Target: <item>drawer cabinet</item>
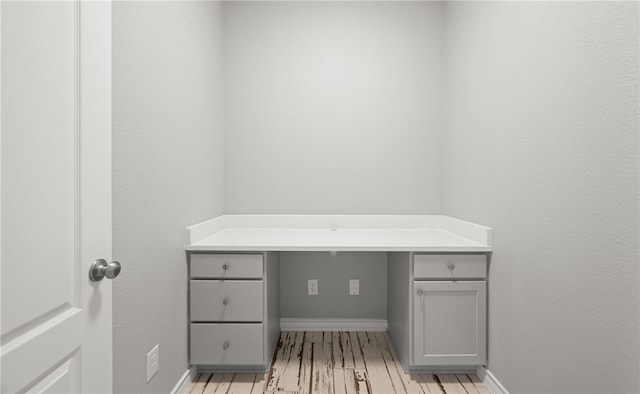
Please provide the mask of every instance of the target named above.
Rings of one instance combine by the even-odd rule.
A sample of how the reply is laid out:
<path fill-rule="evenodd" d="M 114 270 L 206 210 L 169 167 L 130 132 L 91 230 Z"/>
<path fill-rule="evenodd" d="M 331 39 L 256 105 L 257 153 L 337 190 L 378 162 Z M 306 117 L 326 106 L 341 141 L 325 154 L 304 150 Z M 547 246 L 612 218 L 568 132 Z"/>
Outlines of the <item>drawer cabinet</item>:
<path fill-rule="evenodd" d="M 251 253 L 245 254 L 202 253 L 189 255 L 190 272 L 189 291 L 190 331 L 190 364 L 218 370 L 267 369 L 279 335 L 279 255 L 275 253 Z"/>
<path fill-rule="evenodd" d="M 258 279 L 263 277 L 263 254 L 191 254 L 191 278 L 215 278 L 232 279 L 251 278 Z"/>
<path fill-rule="evenodd" d="M 434 255 L 418 254 L 414 256 L 414 279 L 452 279 L 450 280 L 473 278 L 486 278 L 486 257 L 483 255 Z"/>
<path fill-rule="evenodd" d="M 247 322 L 261 322 L 263 318 L 263 281 L 217 280 L 191 280 L 190 305 L 191 321 L 201 321 L 222 322 L 226 321 Z"/>
<path fill-rule="evenodd" d="M 195 324 L 191 325 L 191 341 L 198 346 L 191 346 L 191 364 L 224 365 L 261 365 L 264 361 L 263 324 Z"/>

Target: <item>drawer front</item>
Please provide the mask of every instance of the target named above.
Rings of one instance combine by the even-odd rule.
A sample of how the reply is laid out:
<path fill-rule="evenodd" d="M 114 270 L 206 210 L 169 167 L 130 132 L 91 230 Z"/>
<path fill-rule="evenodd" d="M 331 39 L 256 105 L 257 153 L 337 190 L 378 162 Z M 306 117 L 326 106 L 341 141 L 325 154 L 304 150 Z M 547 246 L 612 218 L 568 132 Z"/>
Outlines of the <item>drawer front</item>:
<path fill-rule="evenodd" d="M 414 279 L 453 279 L 476 278 L 486 278 L 486 255 L 438 255 L 416 254 L 414 257 Z"/>
<path fill-rule="evenodd" d="M 263 278 L 263 254 L 191 254 L 190 258 L 191 264 L 191 278 L 222 278 L 226 279 L 233 278 Z"/>
<path fill-rule="evenodd" d="M 244 321 L 259 322 L 263 321 L 263 281 L 221 280 L 191 280 L 190 293 L 190 320 L 195 321 L 208 321 L 212 322 L 235 321 Z"/>
<path fill-rule="evenodd" d="M 193 323 L 190 328 L 191 334 L 190 354 L 191 364 L 200 365 L 264 365 L 263 324 L 201 324 Z"/>

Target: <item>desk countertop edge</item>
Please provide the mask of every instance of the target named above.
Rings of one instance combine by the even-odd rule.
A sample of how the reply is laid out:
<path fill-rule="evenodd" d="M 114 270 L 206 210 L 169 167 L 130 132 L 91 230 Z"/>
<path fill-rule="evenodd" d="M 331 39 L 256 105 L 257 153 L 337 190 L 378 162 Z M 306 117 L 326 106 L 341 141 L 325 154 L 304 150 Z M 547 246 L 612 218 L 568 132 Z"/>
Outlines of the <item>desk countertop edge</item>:
<path fill-rule="evenodd" d="M 444 215 L 222 215 L 186 228 L 185 250 L 189 252 L 280 251 L 358 251 L 446 253 L 487 253 L 492 251 L 492 228 Z M 274 230 L 319 229 L 330 228 L 357 230 L 443 230 L 462 242 L 458 244 L 449 242 L 445 245 L 434 243 L 428 239 L 418 244 L 391 244 L 369 245 L 354 244 L 326 245 L 316 242 L 307 245 L 298 243 L 264 244 L 253 241 L 244 242 L 236 240 L 232 243 L 207 243 L 207 239 L 211 238 L 227 229 L 241 230 L 246 229 L 252 232 Z"/>

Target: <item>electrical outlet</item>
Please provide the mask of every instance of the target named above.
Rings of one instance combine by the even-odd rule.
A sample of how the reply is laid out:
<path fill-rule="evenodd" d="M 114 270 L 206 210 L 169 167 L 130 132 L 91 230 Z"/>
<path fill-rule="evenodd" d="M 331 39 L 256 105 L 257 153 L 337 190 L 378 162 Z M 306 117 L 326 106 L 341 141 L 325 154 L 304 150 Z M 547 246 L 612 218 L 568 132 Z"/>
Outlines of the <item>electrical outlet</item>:
<path fill-rule="evenodd" d="M 308 280 L 308 295 L 318 295 L 318 281 L 315 279 L 311 279 L 313 280 Z"/>
<path fill-rule="evenodd" d="M 351 279 L 349 283 L 349 294 L 352 295 L 359 295 L 359 280 L 357 279 Z"/>
<path fill-rule="evenodd" d="M 159 343 L 147 354 L 147 382 L 149 382 L 154 375 L 158 372 L 159 368 Z"/>

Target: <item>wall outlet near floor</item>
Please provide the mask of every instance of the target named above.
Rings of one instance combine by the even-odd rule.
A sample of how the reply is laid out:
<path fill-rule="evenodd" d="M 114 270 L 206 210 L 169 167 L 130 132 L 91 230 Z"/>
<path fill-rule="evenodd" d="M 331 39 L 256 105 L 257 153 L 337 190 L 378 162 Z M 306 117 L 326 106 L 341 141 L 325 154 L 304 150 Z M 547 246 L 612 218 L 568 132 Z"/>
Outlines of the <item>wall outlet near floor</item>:
<path fill-rule="evenodd" d="M 359 295 L 359 280 L 357 279 L 351 279 L 349 282 L 349 294 L 352 295 Z"/>
<path fill-rule="evenodd" d="M 158 372 L 159 368 L 159 343 L 147 354 L 147 382 L 149 382 L 154 375 Z"/>
<path fill-rule="evenodd" d="M 311 279 L 313 280 L 308 280 L 308 295 L 318 295 L 318 281 L 315 279 Z"/>

